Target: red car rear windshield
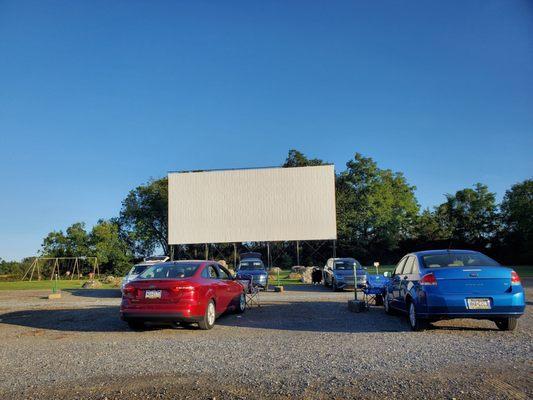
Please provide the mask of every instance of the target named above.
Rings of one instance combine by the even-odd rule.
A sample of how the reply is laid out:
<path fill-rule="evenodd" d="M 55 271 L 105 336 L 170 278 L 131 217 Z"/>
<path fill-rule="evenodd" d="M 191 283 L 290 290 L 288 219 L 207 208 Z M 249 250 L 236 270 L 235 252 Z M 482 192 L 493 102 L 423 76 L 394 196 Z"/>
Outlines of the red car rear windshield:
<path fill-rule="evenodd" d="M 452 251 L 450 252 L 445 252 L 436 254 L 426 255 L 421 257 L 425 268 L 455 267 L 469 267 L 492 266 L 499 266 L 499 264 L 494 260 L 480 253 L 461 253 Z"/>
<path fill-rule="evenodd" d="M 139 275 L 138 279 L 177 279 L 188 278 L 194 275 L 200 265 L 199 263 L 178 263 L 174 264 L 161 264 L 153 266 L 144 271 L 141 275 Z"/>

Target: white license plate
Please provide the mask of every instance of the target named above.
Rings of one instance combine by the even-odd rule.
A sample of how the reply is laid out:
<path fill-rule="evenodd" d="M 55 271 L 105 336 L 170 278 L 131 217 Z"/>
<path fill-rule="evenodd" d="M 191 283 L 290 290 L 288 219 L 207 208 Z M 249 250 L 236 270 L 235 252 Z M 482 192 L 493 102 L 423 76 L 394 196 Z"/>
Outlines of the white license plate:
<path fill-rule="evenodd" d="M 468 309 L 475 310 L 480 310 L 491 309 L 491 306 L 490 299 L 484 298 L 469 298 L 471 299 L 467 299 L 467 303 Z"/>
<path fill-rule="evenodd" d="M 148 299 L 160 299 L 161 297 L 161 290 L 146 290 L 145 293 L 145 298 Z"/>

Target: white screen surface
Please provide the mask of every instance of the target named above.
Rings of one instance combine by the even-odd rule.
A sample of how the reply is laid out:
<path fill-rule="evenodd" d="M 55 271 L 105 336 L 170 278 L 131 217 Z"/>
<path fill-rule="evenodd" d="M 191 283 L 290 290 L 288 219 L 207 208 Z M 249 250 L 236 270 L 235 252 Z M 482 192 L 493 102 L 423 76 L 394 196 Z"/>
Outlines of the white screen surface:
<path fill-rule="evenodd" d="M 335 178 L 333 165 L 292 168 L 273 168 L 172 173 L 168 174 L 169 208 L 169 244 L 227 243 L 233 242 L 310 240 L 323 240 L 336 239 Z"/>

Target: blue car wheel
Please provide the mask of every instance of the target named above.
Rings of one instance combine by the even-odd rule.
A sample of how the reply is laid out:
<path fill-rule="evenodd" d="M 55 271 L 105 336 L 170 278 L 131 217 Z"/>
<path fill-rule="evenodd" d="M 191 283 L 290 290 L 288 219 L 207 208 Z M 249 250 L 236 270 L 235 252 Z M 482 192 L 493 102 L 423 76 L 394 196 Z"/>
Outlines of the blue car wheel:
<path fill-rule="evenodd" d="M 408 318 L 410 326 L 413 331 L 420 331 L 425 330 L 428 326 L 428 321 L 424 319 L 422 319 L 417 316 L 415 304 L 414 302 L 410 301 L 408 304 Z"/>
<path fill-rule="evenodd" d="M 496 324 L 499 330 L 506 331 L 514 331 L 516 328 L 518 323 L 518 319 L 513 317 L 506 317 L 508 318 L 503 318 L 495 321 Z"/>
<path fill-rule="evenodd" d="M 383 303 L 385 311 L 387 314 L 392 315 L 396 314 L 394 310 L 390 305 L 389 295 L 387 291 L 383 299 Z"/>

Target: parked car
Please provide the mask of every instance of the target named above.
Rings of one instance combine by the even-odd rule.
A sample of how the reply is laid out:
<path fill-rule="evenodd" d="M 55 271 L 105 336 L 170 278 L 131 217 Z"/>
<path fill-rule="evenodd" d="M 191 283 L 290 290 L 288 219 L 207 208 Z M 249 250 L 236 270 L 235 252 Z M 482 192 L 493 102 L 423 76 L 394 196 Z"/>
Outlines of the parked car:
<path fill-rule="evenodd" d="M 366 285 L 367 279 L 367 272 L 355 258 L 330 258 L 324 267 L 323 272 L 323 281 L 325 286 L 330 287 L 335 291 L 338 291 L 346 289 L 355 289 L 354 274 L 354 264 L 356 268 L 357 280 L 357 288 L 362 288 Z"/>
<path fill-rule="evenodd" d="M 227 311 L 245 312 L 246 300 L 243 286 L 231 276 L 230 272 L 219 264 L 212 261 L 175 261 L 156 264 L 150 267 L 140 274 L 137 279 L 126 284 L 124 288 L 120 310 L 121 318 L 129 324 L 132 329 L 141 328 L 145 322 L 170 322 L 197 323 L 201 329 L 211 329 L 214 325 L 217 317 Z"/>
<path fill-rule="evenodd" d="M 412 330 L 422 330 L 432 321 L 455 318 L 465 318 L 486 319 L 494 321 L 500 330 L 514 330 L 517 325 L 517 319 L 524 313 L 525 305 L 524 291 L 518 274 L 510 268 L 502 267 L 494 260 L 479 252 L 463 250 L 435 250 L 412 253 L 404 256 L 398 264 L 386 289 L 384 303 L 385 311 L 389 313 L 398 312 L 406 314 Z"/>
<path fill-rule="evenodd" d="M 249 253 L 242 253 L 240 256 L 241 260 L 238 266 L 236 271 L 236 275 L 238 279 L 248 279 L 252 278 L 253 283 L 261 288 L 265 288 L 267 284 L 268 273 L 262 260 L 261 259 L 261 253 L 251 252 Z"/>
<path fill-rule="evenodd" d="M 168 261 L 170 257 L 166 256 L 149 256 L 151 257 L 146 257 L 142 263 L 135 264 L 129 271 L 123 279 L 121 285 L 122 290 L 126 284 L 131 281 L 135 279 L 143 272 L 149 267 L 159 263 Z"/>

